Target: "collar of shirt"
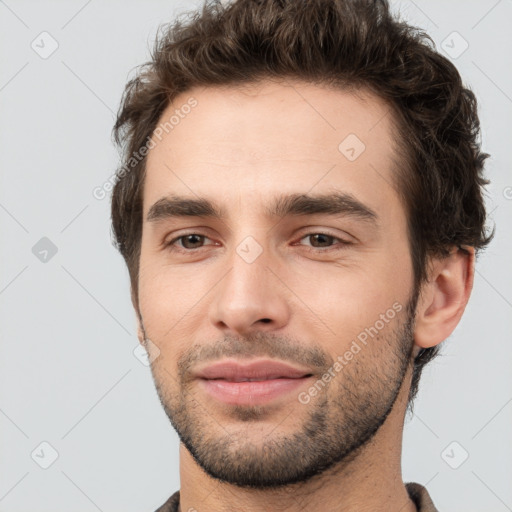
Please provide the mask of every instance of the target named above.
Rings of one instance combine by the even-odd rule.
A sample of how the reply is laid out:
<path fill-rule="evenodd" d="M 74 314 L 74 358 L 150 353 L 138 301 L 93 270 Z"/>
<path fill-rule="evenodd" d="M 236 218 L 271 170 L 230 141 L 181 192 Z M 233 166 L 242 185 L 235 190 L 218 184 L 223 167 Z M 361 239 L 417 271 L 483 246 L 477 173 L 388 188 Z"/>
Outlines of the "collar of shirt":
<path fill-rule="evenodd" d="M 439 512 L 435 506 L 427 490 L 423 485 L 413 482 L 405 483 L 406 488 L 411 499 L 416 506 L 418 512 Z M 161 506 L 155 512 L 179 512 L 179 502 L 180 498 L 178 490 Z"/>

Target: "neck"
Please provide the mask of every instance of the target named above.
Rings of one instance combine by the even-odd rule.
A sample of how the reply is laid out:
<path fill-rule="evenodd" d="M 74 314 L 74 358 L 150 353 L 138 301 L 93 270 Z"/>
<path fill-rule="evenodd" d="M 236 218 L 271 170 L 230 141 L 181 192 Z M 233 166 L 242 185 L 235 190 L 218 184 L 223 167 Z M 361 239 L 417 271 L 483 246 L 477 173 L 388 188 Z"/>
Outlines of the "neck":
<path fill-rule="evenodd" d="M 242 488 L 213 479 L 200 468 L 183 444 L 180 445 L 180 511 L 204 511 L 233 512 L 243 510 L 249 512 L 297 512 L 307 510 L 327 510 L 335 512 L 386 512 L 393 510 L 404 512 L 416 512 L 416 508 L 409 496 L 402 479 L 401 464 L 403 426 L 412 367 L 410 367 L 406 375 L 398 398 L 389 416 L 371 440 L 337 465 L 307 481 L 276 489 L 250 489 Z"/>

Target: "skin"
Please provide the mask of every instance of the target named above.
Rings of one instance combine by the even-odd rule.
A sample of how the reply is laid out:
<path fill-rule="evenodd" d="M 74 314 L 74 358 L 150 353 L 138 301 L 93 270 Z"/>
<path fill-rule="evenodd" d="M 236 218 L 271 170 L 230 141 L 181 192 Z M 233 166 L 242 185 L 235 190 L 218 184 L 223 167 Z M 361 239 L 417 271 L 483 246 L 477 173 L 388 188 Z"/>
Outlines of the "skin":
<path fill-rule="evenodd" d="M 406 492 L 401 473 L 402 433 L 414 357 L 420 349 L 437 345 L 449 336 L 460 319 L 470 295 L 474 270 L 474 250 L 453 250 L 449 257 L 430 261 L 430 277 L 416 301 L 413 292 L 413 270 L 406 232 L 406 213 L 394 186 L 392 117 L 384 101 L 361 89 L 357 94 L 294 81 L 265 81 L 242 87 L 197 87 L 179 95 L 162 116 L 164 121 L 193 96 L 198 105 L 155 144 L 148 154 L 138 297 L 131 296 L 139 316 L 139 338 L 150 353 L 152 373 L 163 407 L 180 436 L 180 511 L 297 511 L 301 510 L 362 511 L 417 510 Z M 310 369 L 314 377 L 301 388 L 260 407 L 226 405 L 208 396 L 193 375 L 198 368 L 230 356 L 245 360 L 252 357 L 277 359 Z M 349 194 L 377 214 L 376 224 L 352 216 L 320 214 L 269 218 L 264 212 L 276 196 L 296 193 L 323 194 L 335 191 Z M 169 195 L 209 199 L 224 211 L 224 218 L 189 217 L 146 220 L 151 205 Z M 298 392 L 307 390 L 349 349 L 356 338 L 396 304 L 402 307 L 352 359 L 306 404 L 298 401 Z M 365 143 L 365 150 L 352 162 L 337 147 L 351 133 Z M 250 263 L 240 256 L 236 247 L 250 235 L 262 252 Z M 195 233 L 206 238 L 177 239 Z M 335 237 L 314 237 L 319 232 Z"/>

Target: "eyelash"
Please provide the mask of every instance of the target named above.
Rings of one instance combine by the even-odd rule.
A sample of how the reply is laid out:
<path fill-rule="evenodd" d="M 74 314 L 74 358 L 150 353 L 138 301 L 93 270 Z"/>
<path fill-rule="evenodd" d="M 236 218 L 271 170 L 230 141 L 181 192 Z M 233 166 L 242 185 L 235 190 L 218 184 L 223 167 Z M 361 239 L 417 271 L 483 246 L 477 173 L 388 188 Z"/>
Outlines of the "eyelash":
<path fill-rule="evenodd" d="M 306 246 L 308 250 L 320 253 L 329 252 L 335 250 L 342 250 L 344 246 L 351 245 L 352 243 L 335 236 L 329 233 L 323 232 L 315 232 L 317 231 L 304 234 L 299 240 L 316 235 L 323 235 L 341 243 L 341 247 L 332 246 L 330 247 L 321 248 Z M 190 254 L 206 247 L 206 246 L 190 249 L 183 248 L 173 245 L 178 241 L 194 235 L 208 239 L 209 237 L 195 232 L 191 232 L 179 236 L 166 243 L 165 245 L 170 251 Z"/>

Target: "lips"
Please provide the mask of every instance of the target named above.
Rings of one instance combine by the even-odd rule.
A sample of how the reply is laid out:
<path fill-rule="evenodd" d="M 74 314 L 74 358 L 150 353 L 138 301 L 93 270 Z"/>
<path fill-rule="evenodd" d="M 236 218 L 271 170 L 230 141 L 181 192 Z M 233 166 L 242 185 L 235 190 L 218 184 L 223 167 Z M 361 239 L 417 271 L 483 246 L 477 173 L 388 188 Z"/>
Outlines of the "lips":
<path fill-rule="evenodd" d="M 229 405 L 246 406 L 262 405 L 278 399 L 290 398 L 292 391 L 297 392 L 313 374 L 306 368 L 298 368 L 282 362 L 267 359 L 243 363 L 233 360 L 226 360 L 216 363 L 197 372 L 196 376 L 202 388 L 211 398 Z"/>
<path fill-rule="evenodd" d="M 237 382 L 258 381 L 271 380 L 280 378 L 295 379 L 307 376 L 311 376 L 311 372 L 304 368 L 298 368 L 279 361 L 266 359 L 247 363 L 243 363 L 233 360 L 227 360 L 216 363 L 199 371 L 196 376 L 199 378 L 210 380 L 216 380 L 221 379 L 230 382 Z"/>

